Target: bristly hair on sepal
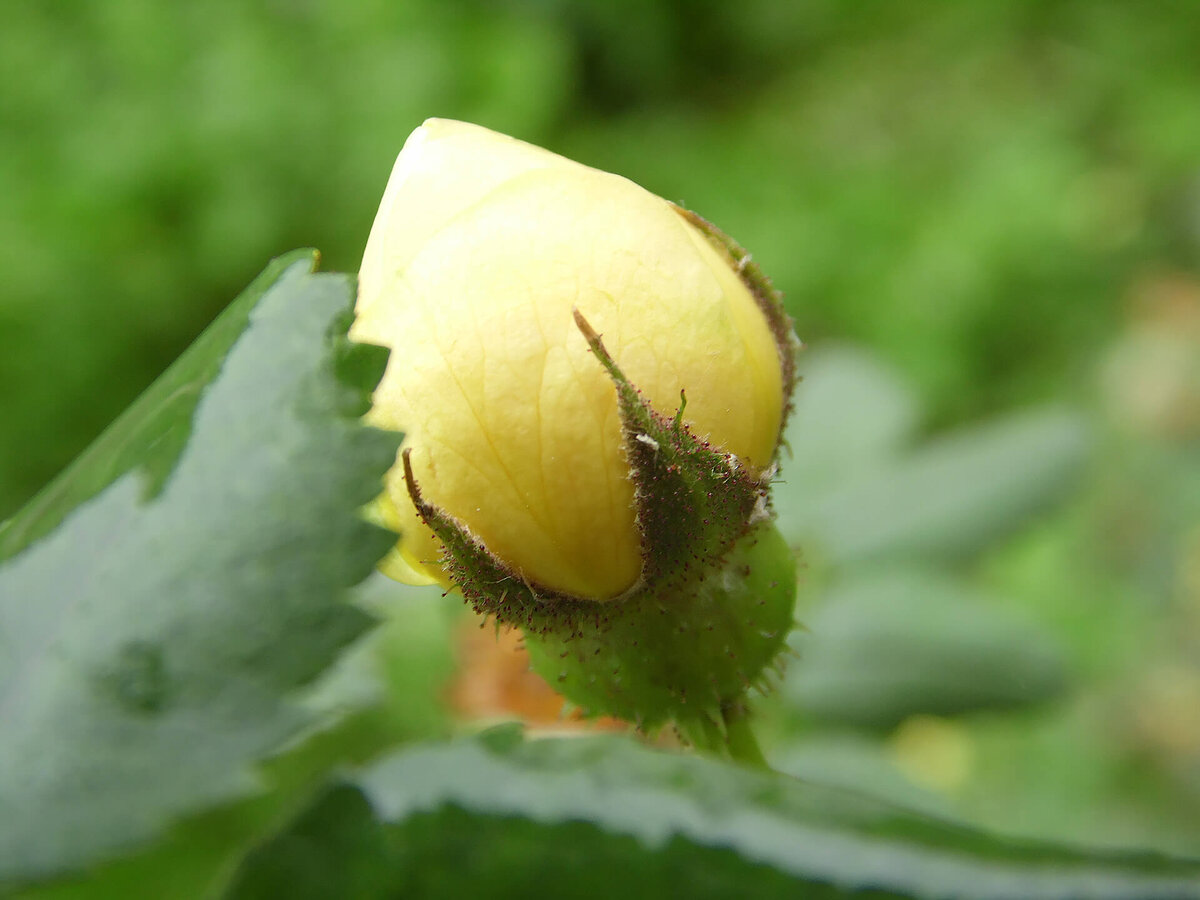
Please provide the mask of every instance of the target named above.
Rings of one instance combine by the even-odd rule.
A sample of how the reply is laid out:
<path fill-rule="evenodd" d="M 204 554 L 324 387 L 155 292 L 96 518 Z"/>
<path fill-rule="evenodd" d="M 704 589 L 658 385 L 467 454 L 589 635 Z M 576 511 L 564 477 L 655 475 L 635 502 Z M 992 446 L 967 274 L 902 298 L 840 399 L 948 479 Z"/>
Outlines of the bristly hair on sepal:
<path fill-rule="evenodd" d="M 594 618 L 601 604 L 580 599 L 533 584 L 498 558 L 457 518 L 425 500 L 413 472 L 410 458 L 411 450 L 406 448 L 401 455 L 407 490 L 422 520 L 435 534 L 443 545 L 443 564 L 452 581 L 475 611 L 484 616 L 494 616 L 498 623 L 515 626 L 534 632 L 574 630 L 580 617 Z"/>
<path fill-rule="evenodd" d="M 721 562 L 731 547 L 755 523 L 769 518 L 769 488 L 774 469 L 755 471 L 732 454 L 722 452 L 696 437 L 682 420 L 687 397 L 682 390 L 678 412 L 670 419 L 654 410 L 622 372 L 604 346 L 602 336 L 595 331 L 577 308 L 572 313 L 593 354 L 605 368 L 616 387 L 626 456 L 635 493 L 635 515 L 642 548 L 642 576 L 634 591 L 694 579 Z"/>
<path fill-rule="evenodd" d="M 698 214 L 677 205 L 672 204 L 677 213 L 706 237 L 711 245 L 724 256 L 754 298 L 768 324 L 778 351 L 783 382 L 784 406 L 779 429 L 781 439 L 793 406 L 793 393 L 800 379 L 797 369 L 797 358 L 804 345 L 795 332 L 794 323 L 786 311 L 782 294 L 774 285 L 748 251 L 714 224 Z"/>

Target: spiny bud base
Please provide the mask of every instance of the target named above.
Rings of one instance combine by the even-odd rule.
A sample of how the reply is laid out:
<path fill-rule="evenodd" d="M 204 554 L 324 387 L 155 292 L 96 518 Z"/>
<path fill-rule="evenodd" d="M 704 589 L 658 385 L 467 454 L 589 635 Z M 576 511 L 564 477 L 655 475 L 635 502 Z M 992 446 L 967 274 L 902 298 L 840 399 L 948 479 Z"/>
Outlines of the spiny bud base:
<path fill-rule="evenodd" d="M 793 554 L 774 526 L 765 524 L 755 528 L 734 546 L 723 567 L 711 569 L 696 581 L 649 590 L 604 610 L 602 627 L 583 629 L 572 635 L 526 632 L 526 644 L 535 670 L 570 701 L 587 713 L 615 715 L 651 730 L 670 720 L 684 724 L 704 718 L 720 724 L 724 707 L 740 701 L 749 687 L 768 688 L 765 679 L 784 647 L 786 636 L 792 630 L 796 575 Z"/>
<path fill-rule="evenodd" d="M 673 418 L 656 412 L 621 371 L 584 317 L 575 311 L 576 323 L 616 389 L 643 553 L 640 579 L 619 597 L 604 601 L 571 597 L 531 583 L 499 559 L 458 520 L 422 497 L 406 451 L 403 457 L 405 480 L 415 508 L 444 545 L 443 567 L 477 612 L 523 629 L 535 669 L 572 702 L 589 713 L 614 715 L 650 729 L 674 720 L 686 731 L 706 731 L 752 687 L 766 688 L 764 678 L 778 658 L 792 626 L 796 576 L 793 554 L 771 523 L 768 489 L 773 470 L 756 470 L 696 437 L 683 421 L 685 397 Z"/>

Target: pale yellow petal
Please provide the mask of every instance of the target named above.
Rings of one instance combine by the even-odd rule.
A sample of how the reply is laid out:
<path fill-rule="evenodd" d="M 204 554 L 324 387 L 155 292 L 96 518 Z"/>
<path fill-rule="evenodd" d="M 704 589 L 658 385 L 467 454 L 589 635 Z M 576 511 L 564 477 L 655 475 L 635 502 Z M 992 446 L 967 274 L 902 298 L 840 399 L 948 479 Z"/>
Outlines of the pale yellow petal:
<path fill-rule="evenodd" d="M 660 412 L 673 413 L 682 387 L 688 394 L 685 419 L 703 437 L 758 466 L 770 462 L 782 413 L 782 384 L 775 344 L 751 294 L 711 246 L 666 203 L 628 181 L 536 151 L 537 164 L 514 165 L 505 178 L 497 177 L 473 203 L 456 194 L 450 216 L 439 206 L 434 228 L 405 236 L 405 247 L 375 269 L 377 294 L 388 302 L 360 302 L 356 336 L 393 347 L 393 357 L 375 400 L 374 422 L 407 431 L 414 471 L 427 498 L 464 522 L 488 548 L 533 583 L 585 597 L 610 598 L 632 585 L 640 570 L 640 553 L 613 386 L 576 329 L 570 311 L 577 306 L 602 335 L 618 363 Z M 390 480 L 404 536 L 421 563 L 436 547 L 403 494 L 403 480 Z M 434 202 L 413 187 L 417 172 L 444 169 L 421 158 L 432 150 L 425 144 L 395 193 Z"/>
<path fill-rule="evenodd" d="M 579 165 L 545 150 L 469 123 L 434 118 L 428 120 L 410 135 L 396 161 L 369 237 L 359 273 L 359 311 L 375 302 L 382 294 L 382 285 L 390 276 L 404 269 L 423 243 L 450 221 L 487 197 L 491 191 L 515 175 L 540 167 L 575 167 Z"/>

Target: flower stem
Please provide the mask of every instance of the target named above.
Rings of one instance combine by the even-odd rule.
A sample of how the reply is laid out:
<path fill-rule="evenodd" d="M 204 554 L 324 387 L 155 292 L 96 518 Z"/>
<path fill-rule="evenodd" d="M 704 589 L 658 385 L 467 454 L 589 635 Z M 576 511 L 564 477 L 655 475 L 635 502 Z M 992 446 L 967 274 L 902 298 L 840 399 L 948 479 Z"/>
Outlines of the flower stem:
<path fill-rule="evenodd" d="M 705 714 L 697 718 L 678 724 L 683 736 L 693 747 L 697 751 L 709 756 L 723 758 L 729 756 L 726 738 L 717 722 Z"/>
<path fill-rule="evenodd" d="M 769 768 L 750 723 L 749 710 L 744 704 L 738 703 L 724 707 L 722 713 L 725 727 L 726 741 L 729 755 L 733 760 L 751 767 L 765 769 Z"/>
<path fill-rule="evenodd" d="M 686 737 L 696 750 L 710 756 L 729 759 L 750 767 L 765 769 L 769 768 L 752 728 L 748 709 L 740 703 L 730 705 L 722 709 L 720 723 L 705 715 L 681 726 Z"/>

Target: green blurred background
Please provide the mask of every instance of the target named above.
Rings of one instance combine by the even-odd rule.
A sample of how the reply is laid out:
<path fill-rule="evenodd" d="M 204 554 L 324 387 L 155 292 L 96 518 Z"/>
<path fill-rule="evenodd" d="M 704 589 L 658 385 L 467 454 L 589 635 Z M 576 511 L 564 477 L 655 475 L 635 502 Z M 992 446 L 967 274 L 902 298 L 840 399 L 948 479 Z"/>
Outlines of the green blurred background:
<path fill-rule="evenodd" d="M 1200 53 L 1200 17 L 1190 2 L 836 2 L 825 0 L 406 0 L 168 3 L 8 1 L 0 51 L 0 519 L 14 511 L 117 415 L 273 256 L 300 245 L 321 248 L 327 269 L 354 271 L 392 163 L 406 135 L 428 115 L 470 119 L 623 175 L 714 220 L 750 249 L 783 291 L 810 352 L 802 393 L 843 386 L 792 440 L 822 515 L 794 526 L 806 534 L 808 637 L 842 634 L 848 650 L 827 664 L 800 638 L 801 664 L 776 699 L 775 757 L 801 772 L 867 785 L 1011 832 L 1200 850 Z M 1004 468 L 1014 469 L 967 519 L 979 526 L 971 546 L 851 546 L 882 505 L 901 518 L 934 495 L 956 499 Z M 990 683 L 954 699 L 911 690 L 887 708 L 845 715 L 857 689 L 854 651 L 867 663 L 892 658 L 895 672 L 932 666 L 933 677 L 987 680 L 970 664 L 990 652 Z M 971 444 L 975 421 L 1052 402 L 1071 422 L 980 451 L 971 468 L 912 450 L 948 430 Z M 863 637 L 877 593 L 888 609 L 914 608 L 880 638 L 892 657 Z M 878 499 L 895 466 L 919 469 L 914 494 Z M 965 606 L 987 611 L 927 644 L 920 641 Z M 996 509 L 1021 490 L 1035 498 L 999 523 Z M 822 500 L 826 475 L 849 488 Z M 850 408 L 863 422 L 834 437 Z M 855 472 L 829 470 L 863 450 Z"/>

